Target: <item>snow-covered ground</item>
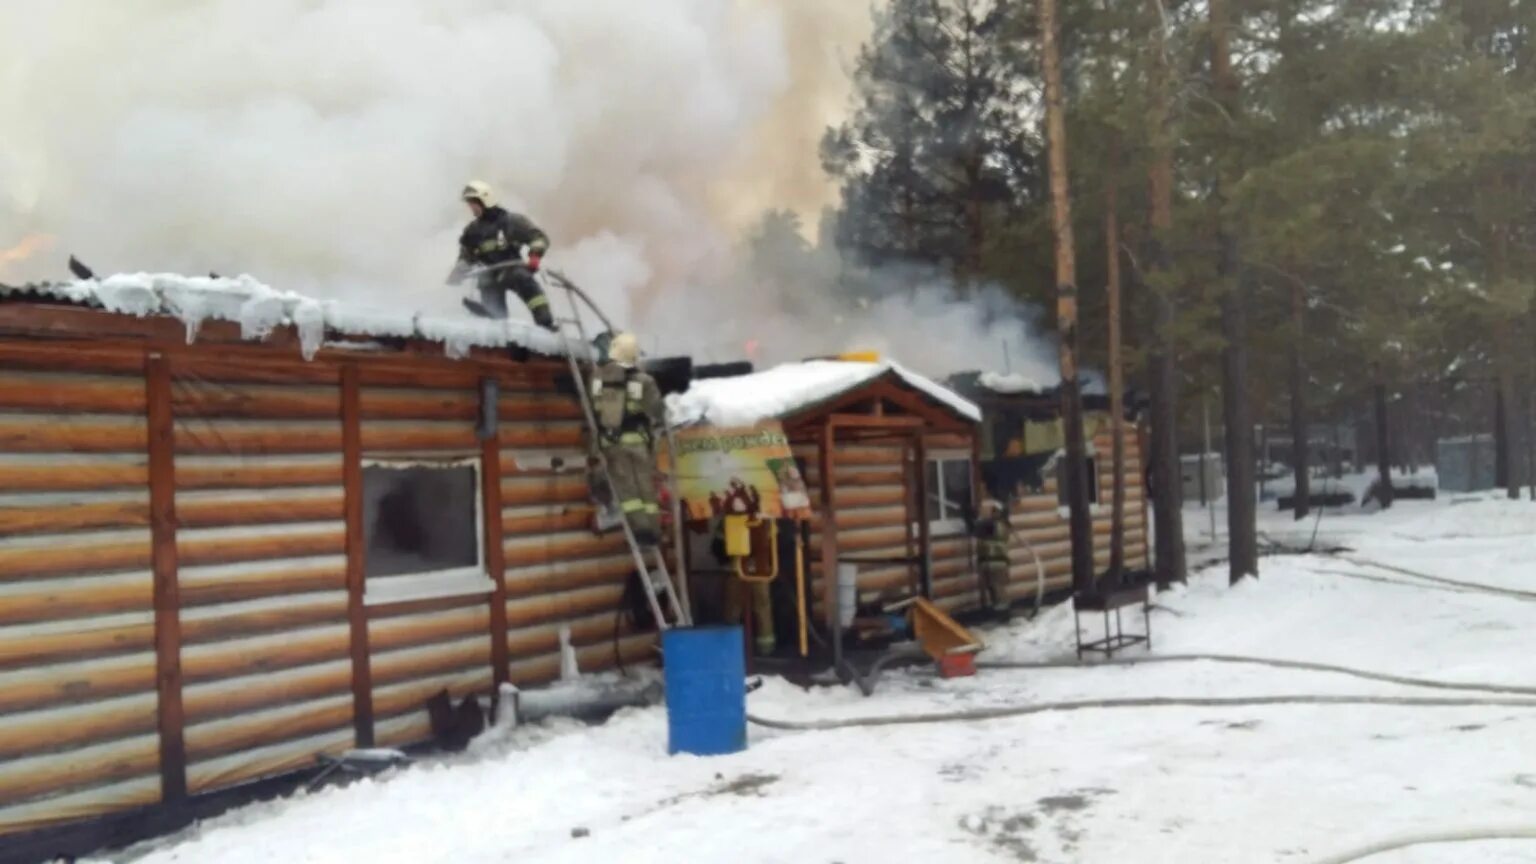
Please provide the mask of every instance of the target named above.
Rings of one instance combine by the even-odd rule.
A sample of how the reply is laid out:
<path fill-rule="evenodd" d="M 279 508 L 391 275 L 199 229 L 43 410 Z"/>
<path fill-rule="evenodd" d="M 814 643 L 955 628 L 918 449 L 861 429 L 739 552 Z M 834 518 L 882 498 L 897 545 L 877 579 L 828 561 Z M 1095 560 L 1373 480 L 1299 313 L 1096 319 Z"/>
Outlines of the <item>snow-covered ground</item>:
<path fill-rule="evenodd" d="M 753 729 L 747 752 L 719 758 L 666 757 L 663 709 L 628 709 L 598 728 L 563 722 L 489 733 L 461 758 L 230 814 L 133 856 L 145 862 L 666 862 L 1129 862 L 1312 862 L 1334 852 L 1396 835 L 1495 824 L 1536 826 L 1536 707 L 1288 706 L 1096 710 L 966 722 L 802 732 Z M 1158 598 L 1153 617 L 1155 653 L 1223 653 L 1326 662 L 1404 675 L 1536 686 L 1536 605 L 1532 598 L 1482 593 L 1328 556 L 1264 558 L 1262 577 L 1229 589 L 1220 565 Z M 801 690 L 774 679 L 748 698 L 753 714 L 795 720 L 957 711 L 1049 701 L 1147 696 L 1220 697 L 1285 694 L 1458 695 L 1316 672 L 1198 662 L 1048 671 L 985 670 L 973 679 L 939 680 L 924 668 L 888 674 L 870 699 L 850 689 Z M 1268 507 L 1263 528 L 1275 542 L 1305 540 L 1314 529 L 1358 558 L 1434 576 L 1536 590 L 1530 538 L 1536 537 L 1536 504 L 1483 498 L 1472 502 L 1404 502 L 1383 514 L 1328 513 L 1319 524 L 1297 524 Z M 1073 621 L 1061 607 L 988 633 L 984 660 L 1060 659 L 1071 655 Z M 1371 857 L 1371 864 L 1536 861 L 1536 842 L 1504 841 L 1421 848 Z"/>

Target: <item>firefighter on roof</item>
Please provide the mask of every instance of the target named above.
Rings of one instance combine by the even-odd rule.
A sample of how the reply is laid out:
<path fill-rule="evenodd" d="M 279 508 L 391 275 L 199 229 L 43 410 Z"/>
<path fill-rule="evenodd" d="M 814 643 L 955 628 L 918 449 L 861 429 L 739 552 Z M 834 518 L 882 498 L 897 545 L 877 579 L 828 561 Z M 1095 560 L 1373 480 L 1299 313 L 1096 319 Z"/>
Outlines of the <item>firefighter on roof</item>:
<path fill-rule="evenodd" d="M 983 584 L 984 600 L 987 607 L 1001 617 L 1007 618 L 1011 606 L 1008 592 L 1009 570 L 1009 529 L 1006 510 L 1001 503 L 993 499 L 988 499 L 981 504 L 975 525 L 974 534 L 978 542 L 977 558 Z"/>
<path fill-rule="evenodd" d="M 491 187 L 483 181 L 471 181 L 463 190 L 461 196 L 475 217 L 461 234 L 459 258 L 449 277 L 449 284 L 458 284 L 471 274 L 476 275 L 481 299 L 480 304 L 466 303 L 475 312 L 497 318 L 507 318 L 506 291 L 513 291 L 523 300 L 538 325 L 554 330 L 554 321 L 548 298 L 534 277 L 549 246 L 546 234 L 525 216 L 510 212 L 497 205 Z"/>
<path fill-rule="evenodd" d="M 602 450 L 616 502 L 639 543 L 653 546 L 659 542 L 660 512 L 655 475 L 654 438 L 665 419 L 664 402 L 654 378 L 637 368 L 639 353 L 637 338 L 632 333 L 619 333 L 608 348 L 609 360 L 597 369 L 589 386 Z"/>

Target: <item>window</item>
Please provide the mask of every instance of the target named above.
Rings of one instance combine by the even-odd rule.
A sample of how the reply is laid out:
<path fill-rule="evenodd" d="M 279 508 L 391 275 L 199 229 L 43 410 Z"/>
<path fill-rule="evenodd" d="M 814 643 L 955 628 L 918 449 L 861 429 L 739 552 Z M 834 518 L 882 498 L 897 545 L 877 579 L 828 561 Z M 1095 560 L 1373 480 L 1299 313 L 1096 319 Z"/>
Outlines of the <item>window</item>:
<path fill-rule="evenodd" d="M 965 521 L 971 511 L 973 499 L 972 475 L 972 464 L 969 456 L 963 457 L 929 459 L 926 465 L 926 488 L 927 492 L 926 517 L 932 528 L 937 527 L 946 530 L 963 531 Z"/>
<path fill-rule="evenodd" d="M 484 570 L 478 459 L 438 463 L 365 463 L 363 470 L 363 516 L 365 552 L 365 601 L 375 603 L 465 594 L 491 590 L 492 584 Z"/>
<path fill-rule="evenodd" d="M 1088 492 L 1088 502 L 1090 506 L 1099 504 L 1099 487 L 1096 457 L 1090 456 L 1085 459 L 1085 464 Z M 1068 463 L 1064 458 L 1057 460 L 1056 478 L 1058 502 L 1060 507 L 1068 507 L 1069 503 L 1067 495 L 1067 481 L 1065 467 Z"/>

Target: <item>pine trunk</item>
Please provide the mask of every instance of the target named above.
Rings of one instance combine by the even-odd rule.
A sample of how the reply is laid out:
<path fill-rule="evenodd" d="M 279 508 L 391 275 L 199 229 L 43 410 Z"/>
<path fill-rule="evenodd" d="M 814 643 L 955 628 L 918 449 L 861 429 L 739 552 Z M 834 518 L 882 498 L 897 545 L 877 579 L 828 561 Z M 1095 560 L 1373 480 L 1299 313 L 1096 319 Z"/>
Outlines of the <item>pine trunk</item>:
<path fill-rule="evenodd" d="M 1147 0 L 1152 26 L 1148 127 L 1151 138 L 1148 178 L 1150 236 L 1148 240 L 1145 294 L 1152 306 L 1151 348 L 1148 359 L 1152 425 L 1150 467 L 1154 529 L 1155 579 L 1162 590 L 1187 579 L 1182 513 L 1182 496 L 1178 433 L 1178 381 L 1175 368 L 1174 324 L 1176 319 L 1171 285 L 1167 284 L 1170 269 L 1166 243 L 1172 229 L 1173 149 L 1169 125 L 1171 105 L 1165 23 L 1161 0 Z"/>
<path fill-rule="evenodd" d="M 1112 582 L 1118 581 L 1124 569 L 1125 521 L 1126 490 L 1125 485 L 1125 445 L 1124 388 L 1122 350 L 1121 286 L 1118 209 L 1118 186 L 1116 181 L 1119 157 L 1119 139 L 1117 131 L 1110 131 L 1105 179 L 1106 290 L 1108 325 L 1108 365 L 1112 444 L 1112 500 L 1110 578 Z"/>
<path fill-rule="evenodd" d="M 1378 470 L 1378 483 L 1379 487 L 1378 500 L 1383 509 L 1390 508 L 1394 502 L 1395 496 L 1391 478 L 1391 451 L 1386 389 L 1385 384 L 1378 381 L 1374 387 L 1374 398 L 1375 430 Z"/>
<path fill-rule="evenodd" d="M 1218 254 L 1218 278 L 1223 286 L 1220 314 L 1224 342 L 1222 371 L 1223 413 L 1228 484 L 1229 578 L 1233 585 L 1245 576 L 1258 575 L 1255 471 L 1247 375 L 1247 281 L 1240 269 L 1237 238 L 1223 217 L 1218 216 L 1217 240 Z M 1209 0 L 1209 11 L 1212 41 L 1212 72 L 1218 100 L 1230 118 L 1236 116 L 1240 110 L 1239 85 L 1230 60 L 1230 28 L 1227 0 Z M 1213 202 L 1219 212 L 1225 205 L 1224 192 L 1237 176 L 1228 153 Z"/>
<path fill-rule="evenodd" d="M 1514 393 L 1513 354 L 1513 339 L 1509 321 L 1502 318 L 1494 326 L 1497 374 L 1496 379 L 1495 422 L 1496 471 L 1498 486 L 1506 490 L 1509 499 L 1518 499 L 1520 494 L 1518 476 L 1514 469 L 1514 411 L 1516 404 Z"/>
<path fill-rule="evenodd" d="M 1067 146 L 1057 28 L 1057 0 L 1040 0 L 1039 12 L 1046 97 L 1046 111 L 1053 232 L 1055 237 L 1061 405 L 1064 421 L 1066 460 L 1064 475 L 1067 488 L 1072 555 L 1073 588 L 1079 592 L 1092 591 L 1096 580 L 1093 570 L 1093 538 L 1088 502 L 1084 429 L 1076 356 L 1078 311 L 1074 244 L 1068 176 Z"/>
<path fill-rule="evenodd" d="M 1294 476 L 1294 489 L 1293 502 L 1295 518 L 1300 521 L 1310 513 L 1310 451 L 1305 396 L 1305 374 L 1303 362 L 1303 342 L 1305 323 L 1305 287 L 1300 281 L 1293 284 L 1291 302 L 1292 324 L 1289 379 L 1290 387 L 1290 422 L 1293 445 L 1292 457 Z"/>

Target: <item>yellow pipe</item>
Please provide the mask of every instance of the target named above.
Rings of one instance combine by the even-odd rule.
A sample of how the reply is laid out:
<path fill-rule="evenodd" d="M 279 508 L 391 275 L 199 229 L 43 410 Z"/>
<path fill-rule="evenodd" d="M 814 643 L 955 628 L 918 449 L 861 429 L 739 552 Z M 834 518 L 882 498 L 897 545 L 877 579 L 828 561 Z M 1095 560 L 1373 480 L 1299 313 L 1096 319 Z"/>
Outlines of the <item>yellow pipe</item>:
<path fill-rule="evenodd" d="M 797 600 L 799 647 L 800 655 L 803 659 L 808 656 L 808 623 L 806 603 L 805 578 L 805 572 L 802 540 L 803 536 L 797 529 L 795 547 Z"/>

